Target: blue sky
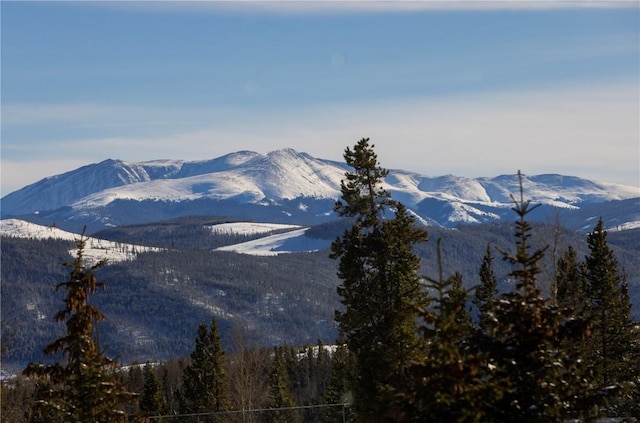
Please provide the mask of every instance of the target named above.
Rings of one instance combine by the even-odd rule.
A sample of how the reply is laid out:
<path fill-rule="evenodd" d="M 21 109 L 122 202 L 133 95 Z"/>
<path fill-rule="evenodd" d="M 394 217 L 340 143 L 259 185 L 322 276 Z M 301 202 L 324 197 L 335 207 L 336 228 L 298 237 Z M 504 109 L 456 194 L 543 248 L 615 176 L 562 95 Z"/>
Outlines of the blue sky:
<path fill-rule="evenodd" d="M 1 1 L 2 196 L 45 177 L 109 158 L 137 161 L 160 159 L 206 160 L 239 150 L 268 151 L 289 147 L 321 158 L 341 160 L 343 151 L 363 137 L 371 137 L 383 167 L 409 169 L 426 175 L 495 176 L 520 170 L 527 174 L 559 173 L 640 187 L 640 12 L 637 2 L 519 2 L 431 2 L 427 1 L 289 2 L 19 2 Z"/>

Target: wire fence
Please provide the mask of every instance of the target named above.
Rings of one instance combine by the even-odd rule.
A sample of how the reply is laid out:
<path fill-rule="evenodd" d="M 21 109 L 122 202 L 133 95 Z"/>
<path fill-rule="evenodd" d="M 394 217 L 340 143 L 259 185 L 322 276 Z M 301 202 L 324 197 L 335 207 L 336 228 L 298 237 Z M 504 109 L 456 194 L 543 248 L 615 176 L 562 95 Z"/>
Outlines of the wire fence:
<path fill-rule="evenodd" d="M 340 404 L 328 404 L 275 408 L 266 408 L 226 411 L 168 415 L 147 417 L 145 421 L 152 423 L 246 423 L 261 423 L 274 420 L 295 423 L 317 422 L 338 423 L 345 423 L 349 420 L 350 404 L 344 403 Z"/>

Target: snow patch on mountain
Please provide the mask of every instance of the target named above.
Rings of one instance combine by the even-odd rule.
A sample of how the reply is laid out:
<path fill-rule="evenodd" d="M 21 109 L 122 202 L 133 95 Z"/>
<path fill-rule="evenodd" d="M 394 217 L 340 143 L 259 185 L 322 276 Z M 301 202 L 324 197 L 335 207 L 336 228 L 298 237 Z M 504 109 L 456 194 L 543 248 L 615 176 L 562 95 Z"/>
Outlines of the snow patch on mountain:
<path fill-rule="evenodd" d="M 135 259 L 139 253 L 152 251 L 156 252 L 162 250 L 157 248 L 109 241 L 91 237 L 85 237 L 86 242 L 85 246 L 84 255 L 88 262 L 95 263 L 102 259 L 106 259 L 110 262 L 118 262 L 131 260 Z M 26 238 L 39 240 L 44 239 L 55 239 L 71 241 L 79 241 L 80 235 L 65 231 L 58 228 L 39 225 L 17 219 L 2 219 L 0 222 L 0 235 L 8 237 Z M 75 256 L 77 249 L 71 249 L 68 254 Z"/>
<path fill-rule="evenodd" d="M 209 226 L 213 234 L 223 234 L 246 235 L 252 235 L 272 232 L 277 230 L 292 229 L 298 229 L 302 227 L 298 225 L 282 224 L 247 222 L 233 222 L 229 223 L 223 223 Z"/>
<path fill-rule="evenodd" d="M 523 189 L 525 197 L 533 202 L 567 208 L 574 208 L 585 202 L 600 202 L 640 197 L 640 188 L 626 185 L 596 182 L 577 177 L 552 174 L 545 174 L 531 176 L 523 175 L 522 180 Z M 512 203 L 512 196 L 519 196 L 519 179 L 517 175 L 502 175 L 494 178 L 478 178 L 478 182 L 482 185 L 492 200 L 502 203 Z"/>
<path fill-rule="evenodd" d="M 279 234 L 272 235 L 242 243 L 222 247 L 215 249 L 218 251 L 227 251 L 258 256 L 273 256 L 286 253 L 301 252 L 312 252 L 329 246 L 332 241 L 306 237 L 305 232 L 310 228 L 306 227 Z"/>
<path fill-rule="evenodd" d="M 635 221 L 631 222 L 627 222 L 623 224 L 614 226 L 614 227 L 607 228 L 608 231 L 612 231 L 612 232 L 628 230 L 635 229 L 639 229 L 640 227 L 640 221 Z"/>
<path fill-rule="evenodd" d="M 487 220 L 487 218 L 491 220 L 496 220 L 500 218 L 500 216 L 494 213 L 486 212 L 480 210 L 472 206 L 472 205 L 457 201 L 449 203 L 453 211 L 449 214 L 448 221 L 451 223 L 477 224 Z M 479 217 L 485 218 L 481 221 Z"/>

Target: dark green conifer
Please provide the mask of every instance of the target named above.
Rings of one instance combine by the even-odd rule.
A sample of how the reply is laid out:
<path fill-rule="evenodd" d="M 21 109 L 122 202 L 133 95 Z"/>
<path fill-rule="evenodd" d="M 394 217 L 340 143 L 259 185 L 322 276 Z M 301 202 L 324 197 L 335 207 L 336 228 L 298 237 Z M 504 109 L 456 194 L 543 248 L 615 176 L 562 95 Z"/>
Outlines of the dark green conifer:
<path fill-rule="evenodd" d="M 345 342 L 343 334 L 341 334 L 337 342 L 336 349 L 332 358 L 331 374 L 330 381 L 322 401 L 322 404 L 335 405 L 327 408 L 323 414 L 323 423 L 344 423 L 348 410 L 348 405 L 352 401 L 350 383 L 352 379 L 352 359 Z"/>
<path fill-rule="evenodd" d="M 493 330 L 496 341 L 490 350 L 497 367 L 492 376 L 506 379 L 507 383 L 504 397 L 492 409 L 489 421 L 517 421 L 538 422 L 563 421 L 573 418 L 594 418 L 598 413 L 594 388 L 582 366 L 583 361 L 580 356 L 571 353 L 562 347 L 569 338 L 574 342 L 583 335 L 574 328 L 586 328 L 579 325 L 572 325 L 572 329 L 563 321 L 564 317 L 559 308 L 543 297 L 537 284 L 538 264 L 544 254 L 545 248 L 531 251 L 529 243 L 531 228 L 525 217 L 537 206 L 530 207 L 530 201 L 524 201 L 522 182 L 520 178 L 520 200 L 514 199 L 514 210 L 518 216 L 515 226 L 516 250 L 514 254 L 503 252 L 504 259 L 513 264 L 514 268 L 510 274 L 516 281 L 515 291 L 502 294 L 495 308 L 496 326 Z"/>
<path fill-rule="evenodd" d="M 210 331 L 204 323 L 199 324 L 194 350 L 191 355 L 191 363 L 185 368 L 183 378 L 183 385 L 181 413 L 209 413 L 220 412 L 229 410 L 229 394 L 227 380 L 225 354 L 215 318 L 212 318 Z"/>
<path fill-rule="evenodd" d="M 558 259 L 556 269 L 556 293 L 557 303 L 560 308 L 565 310 L 566 314 L 572 316 L 583 316 L 587 305 L 586 290 L 586 279 L 584 276 L 584 264 L 577 260 L 577 251 L 570 245 L 562 256 Z"/>
<path fill-rule="evenodd" d="M 344 155 L 346 162 L 352 169 L 341 183 L 342 199 L 336 202 L 335 210 L 338 215 L 352 220 L 352 227 L 332 244 L 331 258 L 340 259 L 338 274 L 343 281 L 338 291 L 345 309 L 336 313 L 336 319 L 356 362 L 353 389 L 354 398 L 353 407 L 357 420 L 369 423 L 399 419 L 399 410 L 393 406 L 392 392 L 405 385 L 408 365 L 420 355 L 420 340 L 416 333 L 415 304 L 421 302 L 422 293 L 417 273 L 420 263 L 413 251 L 414 245 L 427 239 L 426 231 L 416 226 L 414 219 L 403 205 L 392 200 L 388 191 L 382 186 L 388 172 L 380 166 L 372 146 L 366 138 L 359 141 L 353 149 L 347 148 Z"/>
<path fill-rule="evenodd" d="M 586 238 L 590 252 L 585 261 L 586 290 L 588 298 L 587 314 L 592 324 L 592 335 L 586 346 L 588 356 L 595 367 L 598 385 L 611 394 L 609 400 L 609 413 L 617 414 L 622 405 L 625 396 L 629 395 L 629 390 L 637 389 L 639 373 L 636 332 L 630 316 L 631 307 L 625 278 L 618 269 L 618 264 L 615 254 L 606 241 L 607 231 L 606 232 L 601 218 L 594 229 Z"/>
<path fill-rule="evenodd" d="M 269 410 L 264 418 L 267 423 L 295 423 L 300 421 L 299 414 L 294 408 L 296 405 L 291 392 L 291 384 L 281 349 L 278 348 L 274 350 L 274 359 L 268 381 L 268 406 Z"/>
<path fill-rule="evenodd" d="M 456 323 L 461 326 L 461 330 L 465 333 L 470 333 L 473 326 L 470 310 L 467 307 L 467 301 L 469 297 L 468 292 L 463 287 L 463 281 L 462 276 L 459 272 L 455 272 L 449 279 L 446 285 L 450 285 L 446 289 L 446 294 L 443 298 L 442 306 L 445 315 L 452 315 L 454 318 Z"/>
<path fill-rule="evenodd" d="M 478 328 L 486 334 L 491 326 L 491 321 L 495 319 L 494 312 L 496 298 L 498 294 L 497 281 L 493 268 L 493 257 L 491 253 L 491 247 L 487 243 L 486 251 L 479 271 L 480 285 L 476 287 L 473 300 L 473 304 L 478 308 Z"/>
<path fill-rule="evenodd" d="M 148 363 L 144 367 L 143 371 L 144 379 L 144 384 L 143 391 L 139 403 L 140 410 L 143 416 L 156 416 L 161 415 L 164 409 L 164 400 L 159 381 L 154 368 Z"/>
<path fill-rule="evenodd" d="M 94 272 L 106 264 L 106 260 L 102 260 L 90 267 L 85 266 L 84 250 L 86 241 L 84 230 L 81 236 L 76 242 L 77 252 L 74 262 L 63 264 L 71 269 L 68 281 L 57 284 L 56 290 L 63 289 L 66 293 L 65 308 L 56 314 L 55 319 L 66 324 L 66 334 L 49 344 L 43 352 L 47 355 L 62 353 L 64 361 L 49 365 L 30 363 L 24 371 L 25 375 L 41 378 L 35 409 L 32 421 L 112 423 L 125 421 L 126 417 L 121 407 L 124 403 L 132 401 L 133 397 L 117 380 L 114 373 L 117 363 L 105 356 L 98 343 L 96 326 L 99 321 L 105 320 L 105 316 L 93 305 L 89 303 L 90 297 L 106 284 L 97 280 Z"/>
<path fill-rule="evenodd" d="M 462 287 L 462 278 L 458 272 L 445 280 L 442 275 L 442 267 L 440 253 L 440 240 L 438 240 L 438 256 L 439 278 L 426 278 L 430 304 L 426 307 L 419 309 L 418 314 L 422 322 L 420 329 L 425 341 L 423 355 L 410 369 L 410 381 L 404 389 L 398 392 L 397 400 L 404 406 L 403 421 L 416 422 L 475 422 L 486 421 L 487 412 L 486 403 L 497 401 L 502 393 L 500 388 L 493 379 L 489 379 L 483 371 L 487 364 L 486 358 L 472 341 L 473 327 L 466 305 L 468 294 Z"/>

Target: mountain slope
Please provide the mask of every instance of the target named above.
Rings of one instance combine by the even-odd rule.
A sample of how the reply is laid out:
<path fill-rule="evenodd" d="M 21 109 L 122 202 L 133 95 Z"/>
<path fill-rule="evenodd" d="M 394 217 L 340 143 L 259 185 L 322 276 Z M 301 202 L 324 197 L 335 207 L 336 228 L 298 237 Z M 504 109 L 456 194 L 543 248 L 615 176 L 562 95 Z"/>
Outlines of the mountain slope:
<path fill-rule="evenodd" d="M 107 282 L 107 289 L 96 294 L 92 300 L 108 318 L 100 327 L 101 342 L 108 347 L 108 353 L 125 363 L 151 361 L 187 356 L 193 347 L 194 332 L 199 323 L 208 321 L 215 315 L 225 342 L 232 342 L 233 327 L 246 327 L 256 345 L 265 346 L 336 341 L 337 333 L 333 318 L 335 310 L 341 307 L 336 287 L 340 282 L 337 276 L 337 262 L 330 260 L 328 248 L 315 252 L 268 255 L 249 255 L 260 251 L 248 248 L 261 243 L 270 252 L 282 239 L 273 239 L 273 231 L 287 231 L 286 236 L 295 235 L 297 230 L 327 247 L 349 224 L 345 221 L 333 221 L 307 229 L 222 221 L 215 218 L 192 218 L 175 221 L 108 229 L 100 234 L 115 244 L 129 241 L 137 245 L 155 245 L 158 249 L 134 256 L 135 260 L 113 261 L 99 271 L 98 277 Z M 39 228 L 25 222 L 24 239 L 7 235 L 17 233 L 0 231 L 2 254 L 2 322 L 3 346 L 9 346 L 9 353 L 3 357 L 3 369 L 22 369 L 27 362 L 42 359 L 41 350 L 65 329 L 51 318 L 63 305 L 63 294 L 55 292 L 55 285 L 69 277 L 61 263 L 69 260 L 73 242 L 50 239 L 49 233 L 61 233 L 51 228 Z M 457 229 L 428 228 L 431 241 L 415 246 L 422 263 L 420 274 L 435 277 L 439 274 L 441 261 L 445 276 L 459 270 L 468 289 L 478 283 L 478 270 L 488 243 L 504 251 L 513 250 L 513 224 L 505 223 L 494 225 L 464 225 Z M 627 272 L 634 318 L 640 317 L 640 247 L 638 243 L 640 229 L 612 233 L 608 237 L 622 268 Z M 571 244 L 582 258 L 587 254 L 586 235 L 564 229 L 558 237 L 554 226 L 535 224 L 532 231 L 531 246 L 537 248 L 550 244 L 561 253 Z M 544 290 L 552 280 L 555 259 L 550 249 L 540 264 L 539 286 Z M 495 260 L 494 267 L 501 289 L 509 289 L 511 268 L 505 260 Z M 231 237 L 230 233 L 264 237 L 249 245 Z M 229 249 L 250 254 L 238 254 L 218 250 L 220 245 L 230 245 Z M 212 238 L 223 238 L 221 243 L 211 243 Z"/>
<path fill-rule="evenodd" d="M 138 254 L 146 252 L 160 252 L 160 248 L 151 247 L 110 241 L 92 237 L 86 237 L 84 255 L 85 259 L 94 262 L 105 259 L 110 263 L 131 260 L 135 259 Z M 0 235 L 4 237 L 24 238 L 38 240 L 44 240 L 48 239 L 68 241 L 76 241 L 80 239 L 80 235 L 62 230 L 54 227 L 46 227 L 17 219 L 2 219 L 0 222 Z M 72 256 L 75 252 L 75 248 L 68 250 Z"/>
<path fill-rule="evenodd" d="M 226 215 L 240 218 L 293 224 L 308 225 L 336 219 L 331 207 L 340 194 L 340 184 L 348 167 L 343 163 L 320 159 L 289 149 L 271 151 L 265 155 L 248 151 L 241 151 L 206 161 L 189 162 L 176 160 L 161 160 L 139 163 L 109 160 L 45 179 L 2 198 L 2 217 L 15 216 L 46 225 L 55 223 L 61 227 L 75 230 L 86 223 L 94 231 L 109 226 L 118 226 L 193 215 Z M 469 178 L 450 175 L 431 177 L 408 171 L 391 169 L 384 185 L 395 199 L 402 202 L 420 217 L 436 225 L 451 227 L 464 223 L 484 223 L 501 221 L 511 208 L 511 195 L 520 192 L 518 175 L 503 175 L 492 178 Z M 640 188 L 615 184 L 601 183 L 570 176 L 550 174 L 522 177 L 526 197 L 533 202 L 565 210 L 577 210 L 586 206 L 640 197 Z M 623 221 L 615 224 L 624 225 L 630 222 Z"/>

